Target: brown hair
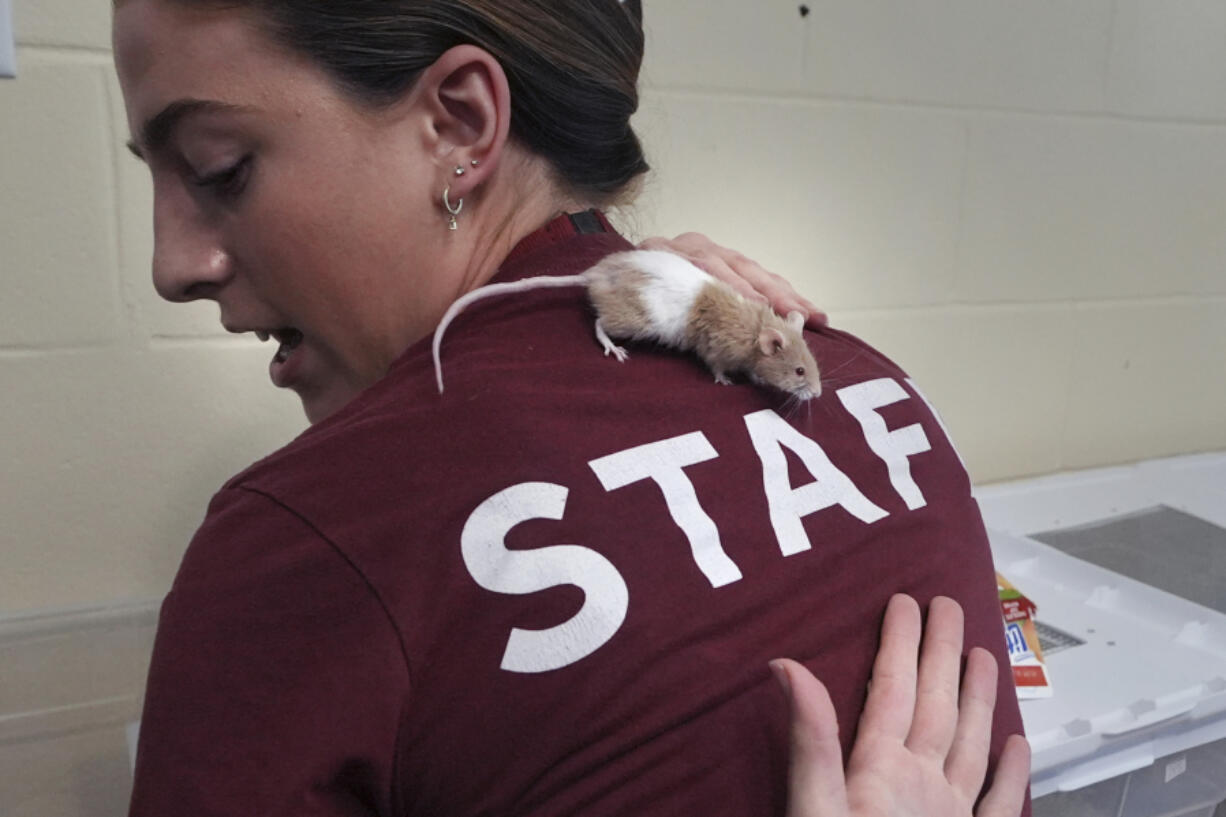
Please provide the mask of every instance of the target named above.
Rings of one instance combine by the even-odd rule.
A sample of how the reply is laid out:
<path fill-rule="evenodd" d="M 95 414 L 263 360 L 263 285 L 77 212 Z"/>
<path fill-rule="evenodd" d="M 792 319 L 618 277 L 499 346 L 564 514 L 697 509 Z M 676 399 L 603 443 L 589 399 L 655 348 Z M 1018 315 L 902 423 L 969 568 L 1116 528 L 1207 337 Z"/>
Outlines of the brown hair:
<path fill-rule="evenodd" d="M 269 25 L 275 38 L 317 63 L 355 98 L 373 106 L 389 105 L 410 90 L 420 73 L 449 49 L 459 44 L 473 44 L 493 54 L 507 75 L 512 99 L 511 135 L 550 164 L 565 185 L 602 203 L 612 200 L 649 167 L 629 121 L 638 106 L 637 81 L 644 46 L 640 0 L 326 0 L 176 0 L 185 3 L 250 7 Z"/>

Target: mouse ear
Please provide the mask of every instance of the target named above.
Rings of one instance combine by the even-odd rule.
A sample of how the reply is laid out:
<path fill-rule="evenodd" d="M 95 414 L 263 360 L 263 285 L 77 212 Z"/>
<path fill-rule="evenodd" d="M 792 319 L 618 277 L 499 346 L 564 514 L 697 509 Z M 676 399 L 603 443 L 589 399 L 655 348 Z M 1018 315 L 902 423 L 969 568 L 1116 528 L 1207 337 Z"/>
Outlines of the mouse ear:
<path fill-rule="evenodd" d="M 799 332 L 802 331 L 805 321 L 805 316 L 800 311 L 792 310 L 787 314 L 786 319 L 789 326 Z"/>
<path fill-rule="evenodd" d="M 786 338 L 779 330 L 772 327 L 763 329 L 758 336 L 758 345 L 763 354 L 767 356 L 771 356 L 775 354 L 786 346 Z"/>

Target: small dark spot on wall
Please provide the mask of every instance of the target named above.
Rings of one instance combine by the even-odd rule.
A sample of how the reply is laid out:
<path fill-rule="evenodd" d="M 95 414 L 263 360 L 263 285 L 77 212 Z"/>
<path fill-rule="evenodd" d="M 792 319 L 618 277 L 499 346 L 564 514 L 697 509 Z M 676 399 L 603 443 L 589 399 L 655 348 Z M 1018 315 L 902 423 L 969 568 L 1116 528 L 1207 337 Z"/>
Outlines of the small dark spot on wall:
<path fill-rule="evenodd" d="M 802 4 L 799 7 L 799 12 L 801 17 L 804 18 L 808 16 L 810 12 L 810 8 L 806 5 Z"/>

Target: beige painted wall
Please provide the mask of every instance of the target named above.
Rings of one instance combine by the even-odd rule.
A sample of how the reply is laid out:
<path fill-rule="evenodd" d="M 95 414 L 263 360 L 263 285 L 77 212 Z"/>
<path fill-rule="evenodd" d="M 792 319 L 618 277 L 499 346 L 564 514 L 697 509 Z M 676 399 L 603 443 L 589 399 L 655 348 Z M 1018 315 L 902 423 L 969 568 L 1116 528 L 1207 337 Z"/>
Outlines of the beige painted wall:
<path fill-rule="evenodd" d="M 939 408 L 978 482 L 1226 446 L 1226 130 L 1226 7 L 1216 0 L 1085 0 L 1069 3 L 998 0 L 813 0 L 808 17 L 784 0 L 646 0 L 650 45 L 640 126 L 656 170 L 639 205 L 622 218 L 640 234 L 700 229 L 755 256 L 830 309 L 836 324 L 860 333 L 906 366 Z M 146 172 L 121 146 L 127 135 L 109 56 L 108 3 L 97 0 L 15 0 L 20 79 L 0 82 L 0 261 L 4 285 L 0 308 L 0 552 L 0 614 L 161 596 L 211 493 L 230 474 L 292 437 L 304 425 L 294 397 L 272 390 L 264 373 L 272 348 L 222 333 L 212 304 L 170 305 L 158 301 L 149 283 L 150 195 Z"/>

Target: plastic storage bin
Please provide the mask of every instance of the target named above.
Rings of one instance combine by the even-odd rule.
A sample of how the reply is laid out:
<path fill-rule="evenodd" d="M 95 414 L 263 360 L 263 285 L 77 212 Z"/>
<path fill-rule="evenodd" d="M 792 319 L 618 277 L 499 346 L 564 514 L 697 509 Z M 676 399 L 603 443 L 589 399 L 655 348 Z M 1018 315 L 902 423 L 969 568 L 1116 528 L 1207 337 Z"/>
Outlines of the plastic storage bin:
<path fill-rule="evenodd" d="M 981 488 L 977 493 L 989 528 L 998 569 L 1038 605 L 1038 623 L 1053 628 L 1055 647 L 1048 657 L 1055 693 L 1053 698 L 1020 703 L 1033 752 L 1032 783 L 1036 817 L 1143 817 L 1226 816 L 1226 750 L 1226 592 L 1216 592 L 1226 559 L 1226 457 L 1216 453 Z M 1024 534 L 1040 535 L 1085 558 L 1077 558 Z M 1085 537 L 1066 528 L 1092 525 Z M 1127 514 L 1135 515 L 1103 525 L 1097 523 Z M 1065 528 L 1057 535 L 1041 534 L 1054 528 Z M 1176 594 L 1199 597 L 1201 605 Z M 1110 571 L 1085 559 L 1116 567 Z"/>
<path fill-rule="evenodd" d="M 1034 817 L 1192 817 L 1211 817 L 1226 799 L 1226 742 L 1219 741 L 1160 759 L 1148 767 L 1067 793 L 1058 792 L 1034 800 Z"/>

